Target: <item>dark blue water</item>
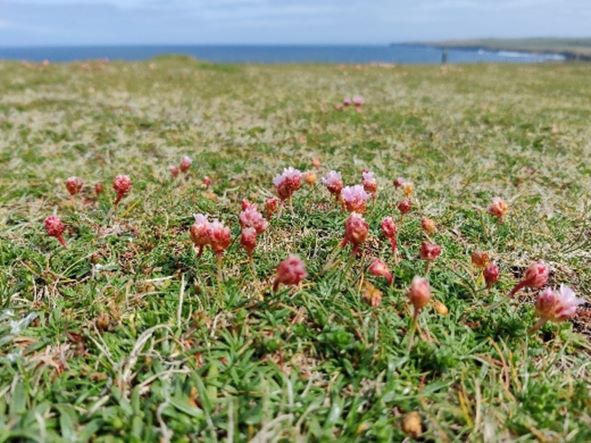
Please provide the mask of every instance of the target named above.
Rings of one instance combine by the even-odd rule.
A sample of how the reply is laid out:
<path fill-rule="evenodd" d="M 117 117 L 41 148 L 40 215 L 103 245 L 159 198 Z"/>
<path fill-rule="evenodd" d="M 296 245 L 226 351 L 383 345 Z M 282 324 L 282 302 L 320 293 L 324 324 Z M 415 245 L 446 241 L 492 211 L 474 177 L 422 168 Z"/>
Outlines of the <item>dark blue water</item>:
<path fill-rule="evenodd" d="M 225 63 L 368 63 L 433 64 L 441 62 L 442 54 L 441 49 L 418 45 L 397 44 L 388 46 L 259 46 L 217 45 L 213 46 L 201 45 L 171 46 L 102 46 L 56 47 L 0 48 L 0 59 L 37 61 L 48 60 L 55 62 L 61 62 L 96 59 L 127 60 L 145 60 L 159 55 L 172 54 L 183 54 L 207 61 Z M 506 62 L 532 63 L 561 60 L 561 56 L 549 54 L 533 54 L 502 51 L 498 52 L 458 49 L 450 49 L 447 58 L 449 63 Z"/>

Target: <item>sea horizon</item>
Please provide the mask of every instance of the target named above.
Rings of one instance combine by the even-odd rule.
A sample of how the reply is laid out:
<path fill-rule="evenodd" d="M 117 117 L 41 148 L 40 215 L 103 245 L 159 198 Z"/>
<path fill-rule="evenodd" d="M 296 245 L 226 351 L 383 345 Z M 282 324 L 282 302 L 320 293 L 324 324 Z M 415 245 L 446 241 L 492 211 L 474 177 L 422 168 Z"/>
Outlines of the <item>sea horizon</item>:
<path fill-rule="evenodd" d="M 65 45 L 0 46 L 0 60 L 17 60 L 33 62 L 39 62 L 47 60 L 51 62 L 71 62 L 107 59 L 115 61 L 140 61 L 167 55 L 185 55 L 204 61 L 220 63 L 253 63 L 272 64 L 277 63 L 352 64 L 387 63 L 398 64 L 438 64 L 444 60 L 448 63 L 534 63 L 560 61 L 566 59 L 560 54 L 494 50 L 478 48 L 450 48 L 445 50 L 430 44 L 403 42 L 386 44 L 193 44 L 189 44 Z"/>

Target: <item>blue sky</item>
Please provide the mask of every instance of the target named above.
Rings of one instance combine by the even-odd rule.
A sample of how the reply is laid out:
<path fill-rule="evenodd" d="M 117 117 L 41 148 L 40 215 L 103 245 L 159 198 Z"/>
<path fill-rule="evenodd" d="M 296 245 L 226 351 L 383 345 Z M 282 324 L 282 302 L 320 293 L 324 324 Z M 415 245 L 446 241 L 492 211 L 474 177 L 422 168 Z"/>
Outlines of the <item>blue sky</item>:
<path fill-rule="evenodd" d="M 131 44 L 234 44 L 310 44 L 317 43 L 340 44 L 378 44 L 400 41 L 478 37 L 569 36 L 591 36 L 591 0 L 0 0 L 0 46 L 40 45 Z"/>

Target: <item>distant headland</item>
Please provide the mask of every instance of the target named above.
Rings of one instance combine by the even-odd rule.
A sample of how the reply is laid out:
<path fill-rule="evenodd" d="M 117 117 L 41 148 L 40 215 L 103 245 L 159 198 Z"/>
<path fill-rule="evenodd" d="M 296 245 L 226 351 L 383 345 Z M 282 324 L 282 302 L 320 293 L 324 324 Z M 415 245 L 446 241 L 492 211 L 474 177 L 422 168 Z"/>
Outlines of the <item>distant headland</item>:
<path fill-rule="evenodd" d="M 563 56 L 568 60 L 578 60 L 591 61 L 591 37 L 572 38 L 536 37 L 534 38 L 517 38 L 513 39 L 495 38 L 452 40 L 425 42 L 413 42 L 413 44 L 420 44 L 439 48 L 458 49 L 466 49 L 496 51 L 508 51 L 523 52 L 543 54 L 558 54 Z"/>

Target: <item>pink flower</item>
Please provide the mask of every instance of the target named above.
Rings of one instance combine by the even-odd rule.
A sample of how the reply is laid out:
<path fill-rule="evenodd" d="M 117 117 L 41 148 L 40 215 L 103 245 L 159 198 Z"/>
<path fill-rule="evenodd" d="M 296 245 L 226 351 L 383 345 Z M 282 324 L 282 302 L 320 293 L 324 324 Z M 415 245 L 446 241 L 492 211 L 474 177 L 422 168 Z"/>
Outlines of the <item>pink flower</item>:
<path fill-rule="evenodd" d="M 399 188 L 403 186 L 405 182 L 404 178 L 403 177 L 399 177 L 393 180 L 393 185 L 396 187 L 394 188 Z"/>
<path fill-rule="evenodd" d="M 204 247 L 210 243 L 210 223 L 208 220 L 206 215 L 200 214 L 194 214 L 195 221 L 190 230 L 190 235 L 194 245 L 197 251 L 198 256 L 201 256 Z"/>
<path fill-rule="evenodd" d="M 547 321 L 560 322 L 573 317 L 579 305 L 584 304 L 585 300 L 576 297 L 574 291 L 568 286 L 561 285 L 559 290 L 547 288 L 537 296 L 535 306 L 537 315 L 545 322 Z"/>
<path fill-rule="evenodd" d="M 83 187 L 83 182 L 80 178 L 75 176 L 70 176 L 72 177 L 67 178 L 65 183 L 68 193 L 73 196 L 81 192 L 81 191 Z"/>
<path fill-rule="evenodd" d="M 63 234 L 65 230 L 65 227 L 60 218 L 56 215 L 50 215 L 45 219 L 44 224 L 45 229 L 47 233 L 50 237 L 54 237 L 65 247 L 67 246 L 64 237 L 63 239 Z"/>
<path fill-rule="evenodd" d="M 250 257 L 253 253 L 256 246 L 257 238 L 257 233 L 255 229 L 251 227 L 246 227 L 242 229 L 240 242 L 247 252 Z"/>
<path fill-rule="evenodd" d="M 277 210 L 279 206 L 280 202 L 280 200 L 274 197 L 271 197 L 266 199 L 265 204 L 265 212 L 266 216 L 270 219 L 272 216 Z"/>
<path fill-rule="evenodd" d="M 346 107 L 350 106 L 352 103 L 352 101 L 350 97 L 349 96 L 345 96 L 343 100 L 343 106 Z"/>
<path fill-rule="evenodd" d="M 126 194 L 128 194 L 132 187 L 132 182 L 129 176 L 125 175 L 117 175 L 113 181 L 113 188 L 117 195 L 114 203 L 116 207 Z"/>
<path fill-rule="evenodd" d="M 304 262 L 296 255 L 291 255 L 281 262 L 276 271 L 276 277 L 273 284 L 273 291 L 276 292 L 280 284 L 289 285 L 298 285 L 307 275 Z"/>
<path fill-rule="evenodd" d="M 393 281 L 393 276 L 387 265 L 382 261 L 377 258 L 374 258 L 370 265 L 368 269 L 371 274 L 377 277 L 381 277 L 385 278 L 387 282 L 391 285 Z"/>
<path fill-rule="evenodd" d="M 488 212 L 492 215 L 497 217 L 501 221 L 508 211 L 509 209 L 507 204 L 502 198 L 498 197 L 494 197 L 491 204 L 488 209 Z"/>
<path fill-rule="evenodd" d="M 257 234 L 264 232 L 267 227 L 268 223 L 262 215 L 257 209 L 255 205 L 250 204 L 239 214 L 239 220 L 242 228 L 250 227 L 255 229 Z"/>
<path fill-rule="evenodd" d="M 358 253 L 360 247 L 366 240 L 369 233 L 369 224 L 364 220 L 363 216 L 353 211 L 349 216 L 345 222 L 345 230 L 344 237 L 341 243 L 341 248 L 351 243 L 353 255 L 354 254 Z"/>
<path fill-rule="evenodd" d="M 420 310 L 428 304 L 432 297 L 431 289 L 428 281 L 424 278 L 417 276 L 415 276 L 407 293 L 407 295 L 415 310 L 415 315 L 417 315 Z"/>
<path fill-rule="evenodd" d="M 331 169 L 325 176 L 322 180 L 322 182 L 326 187 L 328 191 L 336 196 L 338 196 L 343 188 L 344 184 L 340 173 Z"/>
<path fill-rule="evenodd" d="M 284 169 L 282 173 L 274 178 L 273 183 L 275 185 L 277 194 L 281 200 L 285 200 L 290 199 L 294 192 L 298 190 L 301 186 L 302 173 L 298 170 L 292 167 Z"/>
<path fill-rule="evenodd" d="M 432 261 L 439 257 L 441 253 L 442 249 L 439 245 L 433 243 L 427 242 L 422 242 L 420 249 L 420 258 L 423 260 Z"/>
<path fill-rule="evenodd" d="M 245 198 L 241 200 L 241 206 L 242 210 L 245 210 L 254 205 L 247 199 Z"/>
<path fill-rule="evenodd" d="M 354 106 L 358 108 L 362 107 L 364 103 L 364 99 L 363 96 L 357 95 L 353 97 L 352 102 Z"/>
<path fill-rule="evenodd" d="M 389 241 L 391 245 L 393 253 L 397 251 L 397 227 L 392 218 L 393 217 L 385 217 L 382 221 L 381 225 L 382 231 L 384 235 Z"/>
<path fill-rule="evenodd" d="M 483 272 L 483 273 L 487 288 L 491 288 L 499 279 L 500 273 L 498 266 L 494 262 L 490 262 L 486 267 Z"/>
<path fill-rule="evenodd" d="M 190 168 L 192 164 L 192 159 L 186 155 L 182 157 L 179 168 L 181 172 L 186 173 Z"/>
<path fill-rule="evenodd" d="M 229 246 L 231 242 L 231 234 L 230 229 L 221 222 L 215 219 L 210 225 L 210 245 L 212 249 L 216 255 L 221 256 L 223 253 Z"/>
<path fill-rule="evenodd" d="M 362 172 L 362 184 L 365 191 L 371 194 L 375 194 L 377 191 L 377 181 L 374 175 L 371 171 L 366 170 Z"/>
<path fill-rule="evenodd" d="M 206 188 L 206 189 L 210 187 L 212 183 L 212 179 L 208 176 L 204 176 L 202 180 L 203 183 Z"/>
<path fill-rule="evenodd" d="M 514 297 L 517 292 L 526 287 L 538 289 L 546 285 L 550 272 L 550 268 L 541 260 L 530 265 L 525 272 L 521 281 L 516 284 L 510 293 L 510 297 Z"/>
<path fill-rule="evenodd" d="M 343 188 L 341 192 L 341 197 L 348 212 L 356 212 L 361 214 L 365 212 L 366 208 L 366 203 L 370 196 L 364 189 L 362 185 L 356 185 L 352 186 L 348 186 Z"/>
<path fill-rule="evenodd" d="M 178 176 L 179 172 L 179 168 L 175 165 L 170 165 L 169 168 L 170 173 L 173 178 L 175 178 Z"/>
<path fill-rule="evenodd" d="M 402 215 L 406 214 L 411 211 L 412 207 L 412 201 L 408 199 L 404 199 L 399 202 L 397 206 L 398 209 Z"/>

